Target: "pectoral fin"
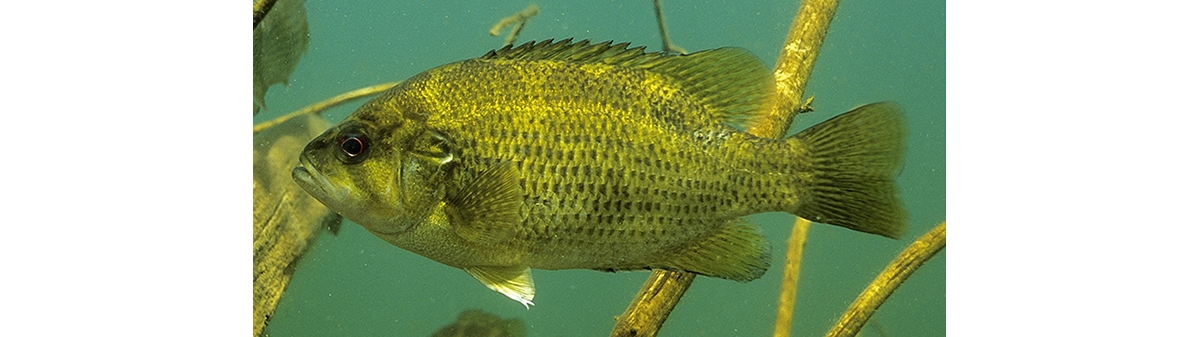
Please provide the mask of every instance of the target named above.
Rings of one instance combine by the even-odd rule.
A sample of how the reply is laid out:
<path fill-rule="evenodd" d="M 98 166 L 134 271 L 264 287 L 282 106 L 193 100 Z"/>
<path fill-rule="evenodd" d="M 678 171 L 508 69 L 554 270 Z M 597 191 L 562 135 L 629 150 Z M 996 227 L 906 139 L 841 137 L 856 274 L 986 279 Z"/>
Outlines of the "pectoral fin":
<path fill-rule="evenodd" d="M 472 267 L 464 268 L 465 271 L 485 285 L 485 286 L 525 305 L 527 309 L 531 305 L 535 290 L 530 268 L 517 266 L 511 267 Z"/>
<path fill-rule="evenodd" d="M 448 200 L 447 214 L 458 235 L 469 241 L 490 243 L 504 240 L 512 235 L 517 224 L 521 221 L 519 214 L 521 195 L 517 170 L 511 162 L 504 162 L 493 166 L 481 173 L 466 184 L 464 188 Z"/>

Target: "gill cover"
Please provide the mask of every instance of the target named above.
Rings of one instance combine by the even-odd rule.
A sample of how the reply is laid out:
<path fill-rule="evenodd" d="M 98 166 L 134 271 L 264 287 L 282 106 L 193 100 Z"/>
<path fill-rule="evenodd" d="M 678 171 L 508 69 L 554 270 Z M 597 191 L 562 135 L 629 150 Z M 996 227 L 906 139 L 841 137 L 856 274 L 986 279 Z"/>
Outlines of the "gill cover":
<path fill-rule="evenodd" d="M 402 219 L 398 219 L 395 229 L 399 232 L 410 230 L 414 226 L 425 221 L 436 208 L 439 203 L 444 200 L 447 177 L 447 165 L 453 162 L 456 157 L 449 141 L 439 132 L 432 130 L 427 130 L 414 138 L 401 158 L 398 175 L 400 192 L 400 205 L 401 213 L 405 215 Z"/>

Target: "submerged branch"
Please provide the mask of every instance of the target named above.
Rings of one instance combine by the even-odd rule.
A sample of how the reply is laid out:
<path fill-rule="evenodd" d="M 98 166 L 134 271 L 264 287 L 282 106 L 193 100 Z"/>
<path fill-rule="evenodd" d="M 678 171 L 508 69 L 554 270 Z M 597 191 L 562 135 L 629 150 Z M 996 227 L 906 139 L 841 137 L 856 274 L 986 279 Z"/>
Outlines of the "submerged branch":
<path fill-rule="evenodd" d="M 808 230 L 812 222 L 798 217 L 788 241 L 788 249 L 785 262 L 777 310 L 777 317 L 773 337 L 789 337 L 800 272 L 800 263 L 802 259 L 803 248 L 806 242 Z"/>
<path fill-rule="evenodd" d="M 769 117 L 746 130 L 754 135 L 780 135 L 787 131 L 796 113 L 812 109 L 808 107 L 811 99 L 802 104 L 801 100 L 808 80 L 811 74 L 821 46 L 837 8 L 839 0 L 804 0 L 794 19 L 774 69 L 774 76 L 776 83 L 775 106 Z"/>
<path fill-rule="evenodd" d="M 802 4 L 793 21 L 774 69 L 775 89 L 774 106 L 767 118 L 757 121 L 746 130 L 755 136 L 780 138 L 784 135 L 796 114 L 805 111 L 811 111 L 811 97 L 802 104 L 800 101 L 813 68 L 821 46 L 838 4 L 838 0 L 806 0 Z M 788 242 L 788 249 L 778 306 L 774 337 L 786 337 L 790 334 L 804 246 L 810 222 L 802 218 L 797 218 Z"/>
<path fill-rule="evenodd" d="M 944 222 L 932 229 L 914 242 L 890 263 L 884 270 L 860 295 L 828 333 L 826 337 L 851 337 L 856 335 L 871 316 L 894 291 L 914 272 L 934 255 L 942 250 L 946 244 L 946 223 Z"/>
<path fill-rule="evenodd" d="M 649 278 L 624 313 L 619 317 L 613 331 L 610 336 L 615 337 L 651 337 L 655 336 L 675 306 L 682 297 L 696 276 L 694 273 L 654 270 Z"/>
<path fill-rule="evenodd" d="M 376 94 L 386 90 L 399 84 L 401 82 L 388 82 L 351 91 L 311 105 L 280 117 L 261 123 L 254 126 L 254 134 L 261 131 L 284 122 L 294 117 L 311 113 L 319 113 L 358 98 Z"/>
<path fill-rule="evenodd" d="M 781 138 L 796 113 L 802 110 L 799 98 L 802 94 L 838 2 L 834 0 L 805 0 L 794 20 L 774 72 L 776 83 L 775 107 L 766 119 L 756 121 L 746 131 L 758 137 Z M 623 315 L 619 317 L 612 336 L 654 336 L 671 311 L 689 287 L 695 274 L 682 272 L 655 270 Z M 788 269 L 793 269 L 798 279 L 800 257 L 804 240 L 792 240 L 793 244 L 789 249 L 789 255 L 796 255 L 796 260 L 790 260 Z M 790 321 L 792 308 L 781 306 L 779 311 L 785 311 Z M 797 227 L 804 223 L 806 232 L 808 220 L 797 219 Z M 794 289 L 791 298 L 788 303 L 794 302 Z M 661 29 L 666 42 L 665 29 Z"/>

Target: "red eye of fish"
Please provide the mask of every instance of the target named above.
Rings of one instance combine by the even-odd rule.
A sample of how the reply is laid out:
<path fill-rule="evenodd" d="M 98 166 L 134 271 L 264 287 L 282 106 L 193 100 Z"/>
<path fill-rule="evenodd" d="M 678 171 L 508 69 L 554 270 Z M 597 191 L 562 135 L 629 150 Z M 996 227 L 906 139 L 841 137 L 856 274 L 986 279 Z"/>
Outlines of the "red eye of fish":
<path fill-rule="evenodd" d="M 357 137 L 353 137 L 344 139 L 341 143 L 341 148 L 348 156 L 353 157 L 361 154 L 365 147 L 365 145 L 361 139 Z"/>
<path fill-rule="evenodd" d="M 365 158 L 363 155 L 368 151 L 369 142 L 366 136 L 358 134 L 348 134 L 340 138 L 338 147 L 341 149 L 342 159 L 347 162 L 354 163 L 359 162 Z"/>

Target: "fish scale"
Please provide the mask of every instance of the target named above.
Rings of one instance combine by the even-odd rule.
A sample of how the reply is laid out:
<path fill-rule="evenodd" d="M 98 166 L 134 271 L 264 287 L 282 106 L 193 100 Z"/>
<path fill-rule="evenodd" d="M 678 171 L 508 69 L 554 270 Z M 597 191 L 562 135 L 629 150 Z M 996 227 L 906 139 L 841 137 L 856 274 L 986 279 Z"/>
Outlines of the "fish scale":
<path fill-rule="evenodd" d="M 902 120 L 895 104 L 879 103 L 860 107 L 782 140 L 757 138 L 738 129 L 773 107 L 771 75 L 757 58 L 741 49 L 723 48 L 682 56 L 647 53 L 624 44 L 565 41 L 509 46 L 483 56 L 430 69 L 377 96 L 306 146 L 293 176 L 303 188 L 327 206 L 393 245 L 464 270 L 488 287 L 529 306 L 535 292 L 530 269 L 591 269 L 607 271 L 662 268 L 742 281 L 759 278 L 767 267 L 769 250 L 764 238 L 742 216 L 778 210 L 863 232 L 897 238 L 904 230 L 904 215 L 893 184 L 902 156 Z"/>
<path fill-rule="evenodd" d="M 688 116 L 677 111 L 702 108 L 676 99 L 675 90 L 664 89 L 657 95 L 629 94 L 631 102 L 642 102 L 638 110 L 614 108 L 603 90 L 589 89 L 618 87 L 595 77 L 588 81 L 571 80 L 585 75 L 564 68 L 563 64 L 548 63 L 525 69 L 487 62 L 467 62 L 450 71 L 474 74 L 472 82 L 505 83 L 503 91 L 476 90 L 453 101 L 475 109 L 430 118 L 428 124 L 455 139 L 482 139 L 481 124 L 499 132 L 498 147 L 509 151 L 476 151 L 487 147 L 464 147 L 463 158 L 478 158 L 480 163 L 467 171 L 479 171 L 497 161 L 513 161 L 521 175 L 521 187 L 528 200 L 521 209 L 521 226 L 535 227 L 515 250 L 534 252 L 532 256 L 554 256 L 533 262 L 538 268 L 557 269 L 595 267 L 618 243 L 625 256 L 636 256 L 639 262 L 689 244 L 738 216 L 783 207 L 766 201 L 753 204 L 730 199 L 718 186 L 740 183 L 744 186 L 724 186 L 724 190 L 734 189 L 765 188 L 749 161 L 741 161 L 748 176 L 743 179 L 728 179 L 727 174 L 736 170 L 717 170 L 711 166 L 733 163 L 712 155 L 721 144 L 709 137 L 707 142 L 692 142 L 696 134 L 683 129 L 699 125 L 733 134 L 711 116 Z M 616 201 L 665 199 L 650 211 L 633 213 L 631 209 L 610 206 Z M 568 246 L 552 245 L 551 237 L 582 233 L 571 228 L 602 228 Z M 633 238 L 632 234 L 651 226 L 662 226 L 652 246 Z M 589 207 L 574 209 L 547 206 L 539 200 L 584 201 Z M 557 148 L 572 153 L 573 160 L 558 161 L 540 150 L 545 148 Z M 550 186 L 574 180 L 579 193 L 559 194 Z M 584 175 L 545 174 L 567 165 L 584 168 Z M 531 104 L 507 108 L 520 100 L 507 92 L 535 93 Z M 612 82 L 646 82 L 644 73 L 607 78 Z M 649 163 L 665 163 L 676 170 L 662 171 Z M 629 268 L 624 266 L 599 263 L 600 269 Z M 553 73 L 546 81 L 526 79 Z M 560 88 L 549 87 L 544 83 L 569 83 Z M 698 188 L 696 182 L 703 178 L 708 189 Z M 661 172 L 650 179 L 645 178 L 646 171 Z M 734 209 L 735 204 L 757 209 Z M 650 149 L 657 143 L 661 152 Z M 615 76 L 620 70 L 605 72 Z M 664 111 L 647 114 L 639 111 Z M 708 198 L 727 200 L 709 202 Z M 642 90 L 622 90 L 635 93 Z"/>
<path fill-rule="evenodd" d="M 522 186 L 526 195 L 553 200 L 559 200 L 559 204 L 573 204 L 579 207 L 536 207 L 542 204 L 534 203 L 523 212 L 527 225 L 534 226 L 541 224 L 559 224 L 563 228 L 604 228 L 622 225 L 632 228 L 639 228 L 637 222 L 653 216 L 645 213 L 625 214 L 633 210 L 631 206 L 613 206 L 622 203 L 621 199 L 645 199 L 646 193 L 659 193 L 659 189 L 649 190 L 644 187 L 621 188 L 625 186 L 644 186 L 664 183 L 652 175 L 648 179 L 643 170 L 652 169 L 644 164 L 652 161 L 648 156 L 632 158 L 617 153 L 654 153 L 649 151 L 581 152 L 582 146 L 564 145 L 566 157 L 575 161 L 570 165 L 576 174 L 570 174 L 565 165 L 558 164 L 552 155 L 539 156 L 538 151 L 531 151 L 517 166 L 519 170 L 527 170 L 533 173 L 522 180 Z M 602 138 L 593 142 L 600 147 L 623 149 L 635 145 L 612 138 Z M 504 153 L 476 154 L 482 158 L 502 158 L 519 151 L 510 151 Z M 614 176 L 612 166 L 620 167 L 643 166 Z M 683 220 L 693 217 L 677 212 L 668 218 Z M 534 144 L 539 144 L 545 139 L 527 138 L 519 141 Z M 665 182 L 669 186 L 684 185 L 681 178 Z M 634 221 L 613 221 L 614 216 L 634 218 Z M 610 183 L 609 179 L 619 179 L 630 182 L 624 184 Z M 576 125 L 563 127 L 566 131 L 582 129 Z M 556 186 L 571 184 L 570 193 Z M 652 210 L 662 211 L 663 207 L 651 207 Z M 624 205 L 632 205 L 632 201 L 623 201 Z M 660 221 L 669 217 L 655 216 Z M 603 240 L 593 240 L 599 243 L 608 244 Z M 646 202 L 651 205 L 661 205 L 661 203 Z M 580 226 L 581 222 L 595 226 Z M 590 139 L 583 139 L 589 143 L 593 143 Z M 533 145 L 536 149 L 543 145 Z M 682 193 L 682 189 L 672 193 Z M 551 128 L 543 126 L 543 130 Z"/>

